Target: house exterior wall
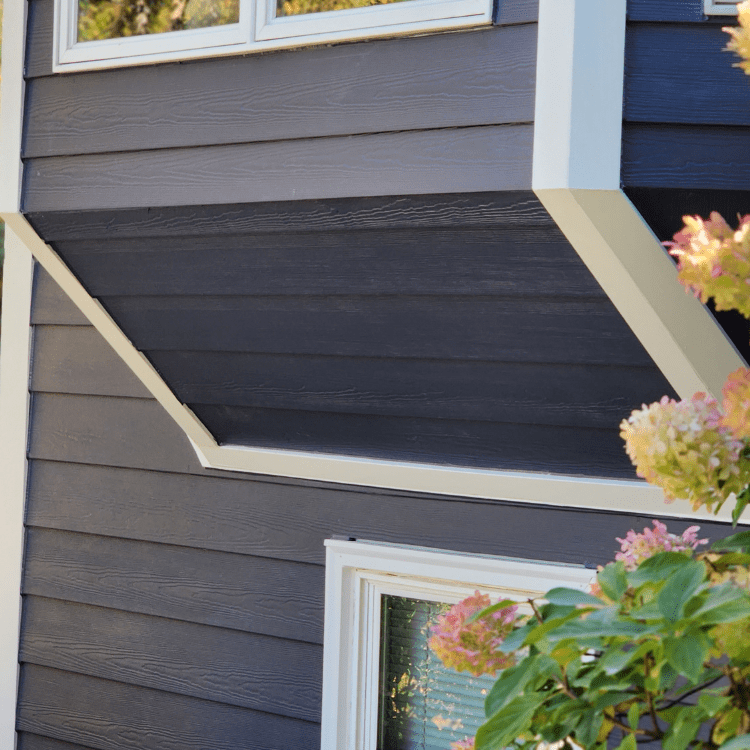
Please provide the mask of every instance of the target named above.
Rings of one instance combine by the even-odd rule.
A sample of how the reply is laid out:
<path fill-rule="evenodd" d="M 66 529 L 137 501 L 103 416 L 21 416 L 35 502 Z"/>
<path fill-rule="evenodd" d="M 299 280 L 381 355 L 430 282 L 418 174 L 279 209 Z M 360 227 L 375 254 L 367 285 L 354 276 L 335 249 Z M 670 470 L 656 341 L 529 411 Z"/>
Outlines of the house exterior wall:
<path fill-rule="evenodd" d="M 291 480 L 283 481 L 201 469 L 185 436 L 43 272 L 37 280 L 33 317 L 35 340 L 25 563 L 19 711 L 20 749 L 25 750 L 152 748 L 313 748 L 319 746 L 325 539 L 332 535 L 543 560 L 595 565 L 611 558 L 616 537 L 651 520 L 633 515 L 381 491 Z M 708 522 L 702 528 L 714 537 L 726 532 L 726 526 Z M 689 522 L 669 524 L 677 532 Z"/>

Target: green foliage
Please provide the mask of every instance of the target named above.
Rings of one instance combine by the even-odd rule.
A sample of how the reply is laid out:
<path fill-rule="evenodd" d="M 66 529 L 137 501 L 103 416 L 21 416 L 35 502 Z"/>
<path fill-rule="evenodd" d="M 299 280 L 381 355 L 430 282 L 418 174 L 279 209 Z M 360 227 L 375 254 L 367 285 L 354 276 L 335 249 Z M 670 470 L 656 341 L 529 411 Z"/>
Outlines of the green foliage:
<path fill-rule="evenodd" d="M 506 639 L 503 650 L 518 650 L 516 665 L 503 671 L 485 701 L 487 721 L 480 729 L 475 740 L 477 750 L 532 749 L 563 742 L 569 746 L 605 750 L 610 735 L 623 734 L 619 748 L 633 750 L 639 741 L 660 741 L 664 750 L 739 750 L 750 746 L 750 597 L 747 572 L 750 559 L 750 532 L 743 532 L 703 553 L 665 551 L 650 557 L 629 571 L 622 560 L 604 567 L 597 576 L 599 597 L 562 587 L 548 592 L 544 602 L 530 601 L 534 612 Z M 699 737 L 700 727 L 709 727 L 704 739 Z"/>

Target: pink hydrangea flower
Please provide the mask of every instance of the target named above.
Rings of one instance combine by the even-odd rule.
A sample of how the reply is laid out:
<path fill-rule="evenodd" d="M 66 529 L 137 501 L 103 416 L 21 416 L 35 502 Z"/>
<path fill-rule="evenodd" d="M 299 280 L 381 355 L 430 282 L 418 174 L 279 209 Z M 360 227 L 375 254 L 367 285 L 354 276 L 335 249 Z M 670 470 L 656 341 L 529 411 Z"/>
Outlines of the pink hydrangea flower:
<path fill-rule="evenodd" d="M 621 437 L 626 441 L 626 449 L 640 477 L 663 489 L 667 503 L 679 498 L 689 500 L 694 510 L 704 505 L 709 509 L 720 507 L 733 493 L 737 494 L 750 484 L 750 462 L 740 455 L 745 444 L 735 438 L 723 421 L 723 417 L 716 400 L 702 393 L 696 393 L 691 400 L 674 401 L 664 397 L 661 401 L 632 412 L 631 416 L 621 423 Z"/>
<path fill-rule="evenodd" d="M 645 527 L 643 533 L 636 533 L 633 529 L 629 531 L 624 539 L 616 538 L 621 545 L 621 551 L 616 554 L 615 559 L 624 562 L 627 570 L 634 570 L 643 561 L 662 551 L 673 551 L 678 552 L 691 551 L 708 542 L 708 539 L 696 539 L 700 526 L 692 526 L 685 530 L 681 536 L 669 533 L 664 523 L 654 520 L 652 529 Z"/>
<path fill-rule="evenodd" d="M 723 405 L 725 415 L 722 420 L 722 424 L 730 430 L 734 438 L 740 440 L 750 438 L 750 369 L 741 368 L 729 375 L 729 376 L 722 390 L 724 398 Z"/>
<path fill-rule="evenodd" d="M 513 629 L 516 616 L 517 605 L 512 605 L 472 622 L 468 622 L 475 614 L 491 605 L 489 595 L 483 595 L 478 592 L 453 606 L 446 614 L 439 616 L 436 624 L 432 626 L 429 645 L 446 667 L 451 667 L 458 671 L 467 671 L 476 676 L 484 674 L 494 675 L 499 670 L 507 668 L 515 663 L 513 655 L 501 653 L 498 649 L 505 638 Z"/>
<path fill-rule="evenodd" d="M 450 746 L 452 750 L 475 750 L 475 737 L 471 737 L 463 740 L 452 742 Z"/>
<path fill-rule="evenodd" d="M 664 243 L 678 260 L 678 278 L 683 285 L 704 303 L 710 298 L 714 299 L 716 310 L 736 309 L 750 319 L 750 286 L 746 283 L 750 275 L 750 214 L 740 218 L 738 230 L 734 231 L 717 212 L 712 212 L 709 219 L 687 216 L 683 217 L 685 227 L 673 237 L 675 241 Z"/>

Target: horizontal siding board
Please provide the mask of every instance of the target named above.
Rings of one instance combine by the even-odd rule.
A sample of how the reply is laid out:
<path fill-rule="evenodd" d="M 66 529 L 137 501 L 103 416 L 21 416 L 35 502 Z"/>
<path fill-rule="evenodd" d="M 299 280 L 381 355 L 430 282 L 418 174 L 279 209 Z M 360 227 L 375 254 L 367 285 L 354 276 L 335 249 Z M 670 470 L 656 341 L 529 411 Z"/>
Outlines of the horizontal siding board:
<path fill-rule="evenodd" d="M 79 309 L 45 270 L 37 264 L 35 272 L 34 290 L 31 317 L 32 324 L 55 324 L 73 326 L 89 326 L 90 322 Z"/>
<path fill-rule="evenodd" d="M 531 156 L 533 129 L 531 125 L 492 126 L 310 139 L 303 140 L 115 154 L 107 154 L 31 159 L 25 163 L 24 211 L 77 210 L 199 204 L 223 204 L 233 201 L 248 202 L 455 192 L 475 192 L 529 189 L 531 181 Z"/>
<path fill-rule="evenodd" d="M 322 566 L 166 545 L 27 527 L 26 560 L 22 590 L 24 594 L 60 599 L 85 604 L 314 643 L 322 643 L 324 570 Z"/>
<path fill-rule="evenodd" d="M 379 417 L 360 418 L 319 412 L 288 412 L 237 407 L 230 408 L 193 405 L 196 413 L 220 441 L 248 445 L 247 433 L 259 424 L 262 436 L 257 442 L 264 447 L 312 449 L 352 455 L 352 446 L 367 446 L 367 456 L 515 470 L 531 470 L 630 478 L 633 474 L 615 427 L 606 430 L 519 424 L 500 424 L 449 420 Z M 36 393 L 34 399 L 29 457 L 91 464 L 194 473 L 203 473 L 185 436 L 157 402 L 146 400 Z"/>
<path fill-rule="evenodd" d="M 106 750 L 270 750 L 297 750 L 319 746 L 320 728 L 317 724 L 159 691 L 27 664 L 21 671 L 18 725 L 19 730 L 50 736 L 56 739 Z"/>
<path fill-rule="evenodd" d="M 686 123 L 744 126 L 750 125 L 750 87 L 743 72 L 732 64 L 739 58 L 725 50 L 729 36 L 716 25 L 687 25 L 630 24 L 627 35 L 624 110 L 624 120 L 639 122 Z"/>
<path fill-rule="evenodd" d="M 189 406 L 220 443 L 281 449 L 312 450 L 316 452 L 455 466 L 528 471 L 546 471 L 567 474 L 616 477 L 632 477 L 632 468 L 624 454 L 617 430 L 408 417 L 366 416 L 335 413 L 205 405 L 196 403 Z"/>
<path fill-rule="evenodd" d="M 25 158 L 284 140 L 351 134 L 525 122 L 533 121 L 536 27 L 532 24 L 462 33 L 376 41 L 168 65 L 133 67 L 33 80 L 26 90 Z M 502 71 L 502 75 L 486 75 L 488 70 Z"/>
<path fill-rule="evenodd" d="M 236 352 L 338 356 L 438 358 L 453 360 L 609 364 L 652 366 L 652 361 L 608 301 L 539 300 L 535 298 L 511 299 L 444 297 L 413 298 L 359 298 L 345 297 L 289 299 L 283 298 L 105 298 L 104 305 L 142 351 Z"/>
<path fill-rule="evenodd" d="M 623 135 L 622 180 L 627 187 L 647 187 L 746 190 L 750 184 L 750 129 L 737 127 L 638 125 L 625 123 Z"/>
<path fill-rule="evenodd" d="M 142 398 L 150 398 L 150 393 L 129 369 L 125 367 L 117 355 L 97 330 L 90 326 L 43 326 L 37 325 L 35 329 L 33 354 L 34 362 L 31 383 L 31 391 L 49 391 L 66 393 L 89 394 Z"/>
<path fill-rule="evenodd" d="M 43 598 L 26 596 L 24 606 L 24 627 L 20 652 L 20 661 L 229 704 L 319 722 L 322 680 L 322 646 L 251 634 Z"/>
<path fill-rule="evenodd" d="M 704 22 L 706 18 L 703 12 L 703 0 L 627 0 L 627 15 L 629 20 L 640 21 L 686 22 Z"/>
<path fill-rule="evenodd" d="M 19 732 L 17 735 L 17 750 L 93 750 L 80 745 L 53 739 L 28 732 Z"/>
<path fill-rule="evenodd" d="M 54 15 L 54 0 L 31 0 L 27 3 L 28 9 L 26 56 L 25 75 L 27 79 L 39 76 L 52 75 L 52 63 Z"/>
<path fill-rule="evenodd" d="M 494 21 L 498 24 L 511 24 L 532 22 L 538 20 L 538 12 L 539 0 L 496 0 L 495 5 Z"/>
<path fill-rule="evenodd" d="M 54 460 L 193 473 L 203 473 L 202 468 L 186 436 L 157 401 L 134 399 L 36 393 L 32 405 L 32 423 L 29 450 L 30 457 L 42 457 Z"/>
<path fill-rule="evenodd" d="M 354 415 L 403 417 L 490 422 L 511 422 L 578 427 L 611 428 L 642 403 L 658 400 L 670 386 L 655 368 L 626 368 L 498 362 L 474 362 L 377 358 L 357 358 L 192 352 L 146 352 L 149 357 L 183 403 L 231 407 L 258 407 L 268 409 L 314 411 Z"/>
<path fill-rule="evenodd" d="M 422 228 L 225 236 L 163 237 L 128 239 L 71 240 L 56 242 L 54 247 L 94 296 L 245 296 L 252 295 L 407 294 L 474 295 L 483 294 L 606 297 L 562 233 L 550 227 L 490 227 L 482 228 Z"/>
<path fill-rule="evenodd" d="M 136 209 L 47 212 L 33 213 L 28 217 L 40 235 L 49 242 L 98 238 L 109 240 L 162 237 L 168 239 L 183 237 L 302 232 L 331 232 L 343 230 L 374 231 L 389 229 L 460 228 L 498 226 L 505 228 L 545 226 L 563 237 L 546 211 L 531 190 L 490 193 L 391 196 L 245 204 L 157 207 L 152 206 Z"/>
<path fill-rule="evenodd" d="M 616 536 L 622 536 L 624 530 L 650 525 L 650 517 L 504 502 L 474 500 L 298 482 L 263 481 L 255 477 L 231 475 L 197 476 L 38 461 L 30 462 L 28 520 L 31 526 L 88 533 L 324 565 L 325 555 L 323 540 L 333 535 L 454 550 L 553 561 L 603 564 L 612 559 Z M 715 540 L 732 532 L 730 525 L 702 521 L 703 534 Z M 679 518 L 668 522 L 671 530 L 680 533 L 690 522 Z"/>

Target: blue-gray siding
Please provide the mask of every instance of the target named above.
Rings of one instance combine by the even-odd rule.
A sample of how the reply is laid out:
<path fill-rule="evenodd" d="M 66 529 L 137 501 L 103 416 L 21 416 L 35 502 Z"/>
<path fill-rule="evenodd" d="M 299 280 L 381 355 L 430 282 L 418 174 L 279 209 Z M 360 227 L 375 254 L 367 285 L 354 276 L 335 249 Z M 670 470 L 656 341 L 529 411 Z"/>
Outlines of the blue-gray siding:
<path fill-rule="evenodd" d="M 37 283 L 33 319 L 36 324 L 22 636 L 19 717 L 22 750 L 183 750 L 297 749 L 318 747 L 322 653 L 324 538 L 335 535 L 545 560 L 594 564 L 611 559 L 616 537 L 651 520 L 619 514 L 383 491 L 204 471 L 179 429 L 43 273 Z M 708 523 L 703 530 L 714 537 L 729 532 L 725 526 Z M 674 522 L 669 527 L 679 532 L 687 523 Z"/>
<path fill-rule="evenodd" d="M 132 214 L 83 215 L 83 222 L 106 228 L 83 239 L 68 239 L 69 223 L 81 215 L 45 214 L 38 223 L 42 232 L 82 282 L 220 442 L 473 466 L 629 477 L 632 472 L 617 435 L 617 424 L 633 409 L 672 390 L 561 233 L 543 212 L 530 217 L 531 193 L 393 199 L 390 204 L 362 199 L 344 204 L 316 202 L 330 213 L 343 212 L 350 220 L 360 215 L 365 228 L 308 227 L 306 231 L 281 231 L 281 216 L 310 215 L 315 209 L 302 201 L 277 204 L 277 231 L 253 232 L 254 206 L 218 206 L 193 234 L 127 237 L 127 228 L 140 225 Z M 142 222 L 167 225 L 174 213 L 152 209 L 141 212 Z M 223 218 L 235 210 L 247 216 L 245 231 L 227 230 Z M 58 340 L 57 351 L 90 345 L 78 332 Z M 475 224 L 453 219 L 467 203 L 474 210 Z M 527 217 L 525 226 L 505 219 L 515 211 Z M 269 226 L 271 207 L 266 205 L 261 225 Z M 423 226 L 427 214 L 435 226 Z"/>

